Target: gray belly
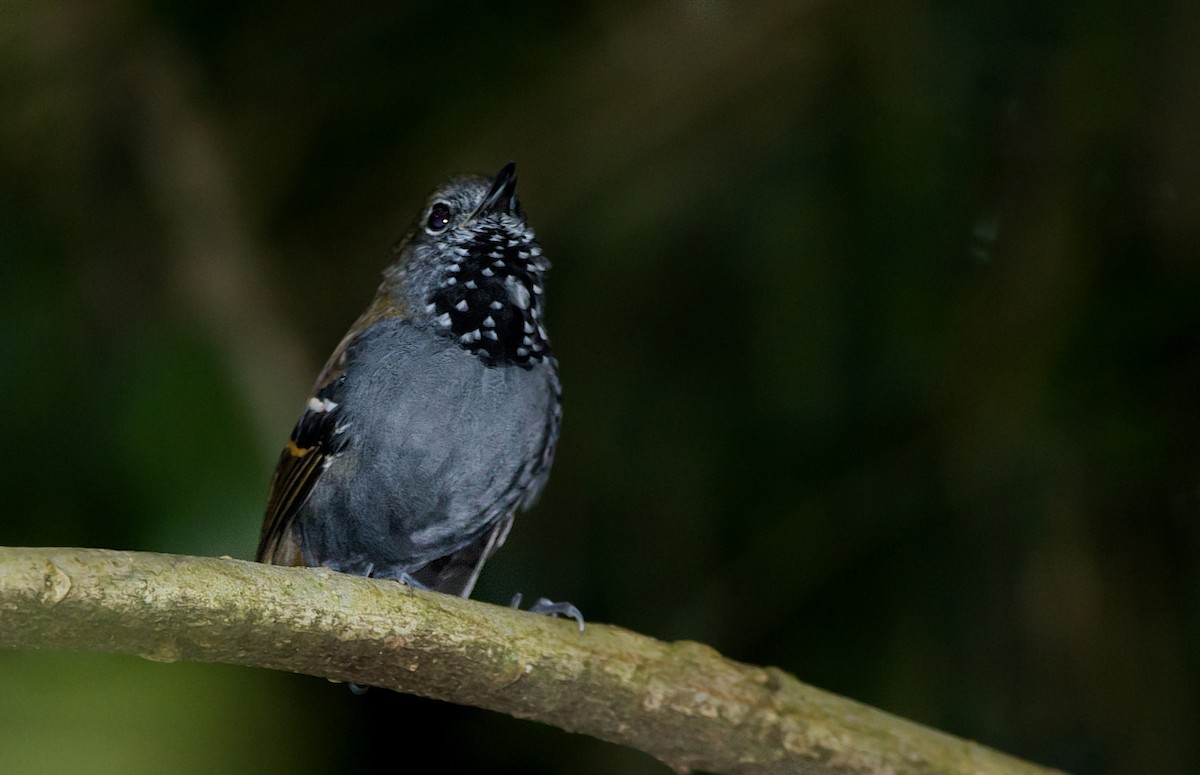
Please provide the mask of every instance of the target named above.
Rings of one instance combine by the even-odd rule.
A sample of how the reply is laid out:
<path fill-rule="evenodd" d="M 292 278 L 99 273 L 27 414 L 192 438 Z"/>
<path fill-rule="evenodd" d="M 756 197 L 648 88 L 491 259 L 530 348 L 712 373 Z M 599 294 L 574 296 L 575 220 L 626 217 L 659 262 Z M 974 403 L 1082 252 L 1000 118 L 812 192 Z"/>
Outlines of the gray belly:
<path fill-rule="evenodd" d="M 528 370 L 513 366 L 491 368 L 449 339 L 399 320 L 382 321 L 349 353 L 343 404 L 350 443 L 332 462 L 315 486 L 298 519 L 301 546 L 310 560 L 361 573 L 369 563 L 376 572 L 412 572 L 471 543 L 540 489 L 547 475 L 555 427 L 557 387 L 552 365 L 544 362 Z"/>

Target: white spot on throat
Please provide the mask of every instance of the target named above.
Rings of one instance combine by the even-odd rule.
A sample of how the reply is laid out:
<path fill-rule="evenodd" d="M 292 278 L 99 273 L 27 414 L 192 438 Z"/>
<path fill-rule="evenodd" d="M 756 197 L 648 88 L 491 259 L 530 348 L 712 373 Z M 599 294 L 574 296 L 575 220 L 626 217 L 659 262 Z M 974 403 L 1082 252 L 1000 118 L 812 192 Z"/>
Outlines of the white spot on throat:
<path fill-rule="evenodd" d="M 455 305 L 455 309 L 461 312 L 465 312 L 469 309 L 467 301 L 464 298 Z"/>
<path fill-rule="evenodd" d="M 451 318 L 449 313 L 443 313 L 435 319 L 438 324 L 444 327 L 449 327 L 451 324 Z"/>
<path fill-rule="evenodd" d="M 488 315 L 482 322 L 483 327 L 493 328 L 495 326 L 495 322 L 492 316 Z"/>
<path fill-rule="evenodd" d="M 506 286 L 511 300 L 517 307 L 523 310 L 528 309 L 530 301 L 530 296 L 529 291 L 522 282 L 511 276 L 506 279 Z"/>
<path fill-rule="evenodd" d="M 308 410 L 319 413 L 329 412 L 337 408 L 339 404 L 329 399 L 322 399 L 315 397 L 311 397 L 307 404 Z"/>

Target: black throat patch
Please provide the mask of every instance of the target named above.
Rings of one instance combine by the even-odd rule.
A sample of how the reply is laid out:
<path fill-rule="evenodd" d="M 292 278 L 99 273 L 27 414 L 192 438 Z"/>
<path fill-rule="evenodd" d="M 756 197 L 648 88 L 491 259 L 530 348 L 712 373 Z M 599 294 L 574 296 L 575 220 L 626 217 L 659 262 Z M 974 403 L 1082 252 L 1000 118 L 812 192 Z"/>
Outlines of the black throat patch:
<path fill-rule="evenodd" d="M 478 230 L 468 245 L 452 248 L 460 260 L 448 266 L 443 279 L 426 308 L 436 324 L 448 330 L 464 348 L 479 355 L 490 365 L 513 364 L 530 368 L 550 355 L 550 347 L 542 319 L 543 277 L 548 265 L 531 233 L 514 234 L 498 225 L 489 224 Z"/>

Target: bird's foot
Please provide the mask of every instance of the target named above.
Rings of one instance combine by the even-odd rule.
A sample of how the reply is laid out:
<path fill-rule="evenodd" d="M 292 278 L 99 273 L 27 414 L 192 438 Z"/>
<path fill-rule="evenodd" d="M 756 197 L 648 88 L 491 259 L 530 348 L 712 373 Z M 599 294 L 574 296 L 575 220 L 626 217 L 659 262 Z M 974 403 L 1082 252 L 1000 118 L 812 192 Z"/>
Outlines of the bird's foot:
<path fill-rule="evenodd" d="M 572 618 L 577 622 L 580 632 L 584 631 L 585 626 L 584 617 L 577 607 L 567 602 L 555 602 L 543 597 L 539 599 L 530 606 L 529 612 L 547 615 L 555 617 L 559 616 Z M 510 608 L 519 609 L 522 601 L 522 594 L 518 592 L 513 597 L 510 603 Z"/>
<path fill-rule="evenodd" d="M 429 586 L 413 577 L 411 574 L 406 571 L 393 572 L 385 574 L 377 574 L 374 578 L 385 578 L 397 581 L 412 590 L 429 590 Z"/>
<path fill-rule="evenodd" d="M 412 589 L 424 590 L 428 590 L 429 586 L 413 577 L 408 571 L 396 568 L 382 568 L 376 569 L 373 564 L 368 566 L 367 572 L 363 574 L 375 579 L 387 579 L 396 581 Z"/>

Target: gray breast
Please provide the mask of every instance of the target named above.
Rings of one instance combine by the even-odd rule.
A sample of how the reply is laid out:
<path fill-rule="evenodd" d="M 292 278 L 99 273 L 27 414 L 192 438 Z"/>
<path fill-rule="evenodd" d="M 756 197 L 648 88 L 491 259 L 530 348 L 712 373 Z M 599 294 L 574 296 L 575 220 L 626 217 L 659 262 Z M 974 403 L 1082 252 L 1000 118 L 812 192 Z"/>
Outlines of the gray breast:
<path fill-rule="evenodd" d="M 519 505 L 534 498 L 546 479 L 557 426 L 557 382 L 552 359 L 529 368 L 514 366 L 490 367 L 443 335 L 396 318 L 378 322 L 349 350 L 342 404 L 350 442 L 321 478 L 300 515 L 301 542 L 307 554 L 317 561 L 351 567 L 371 563 L 376 569 L 411 572 L 474 541 Z"/>

